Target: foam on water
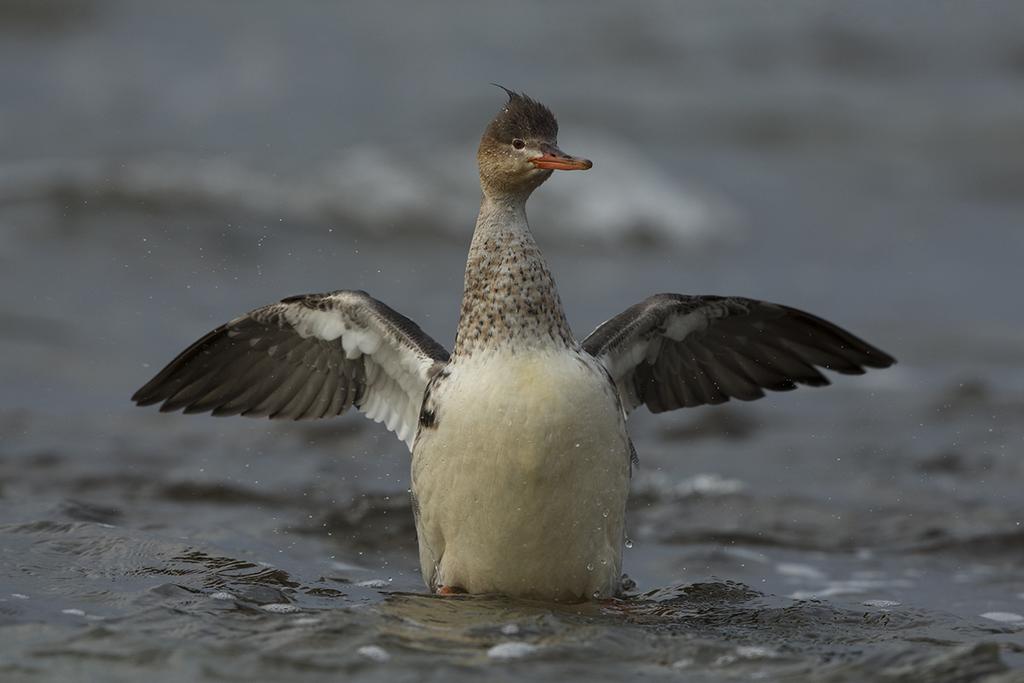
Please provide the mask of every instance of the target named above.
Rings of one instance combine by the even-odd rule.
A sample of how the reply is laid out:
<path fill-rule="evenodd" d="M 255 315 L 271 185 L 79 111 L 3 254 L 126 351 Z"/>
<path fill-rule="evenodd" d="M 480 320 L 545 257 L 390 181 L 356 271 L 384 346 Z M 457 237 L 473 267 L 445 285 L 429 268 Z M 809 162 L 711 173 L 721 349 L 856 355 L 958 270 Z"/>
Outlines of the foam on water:
<path fill-rule="evenodd" d="M 737 656 L 746 659 L 772 659 L 777 658 L 781 655 L 775 650 L 770 648 L 759 646 L 738 646 L 735 651 Z"/>
<path fill-rule="evenodd" d="M 0 203 L 49 203 L 59 196 L 74 196 L 84 205 L 161 208 L 167 212 L 196 207 L 232 215 L 236 231 L 243 216 L 266 217 L 320 230 L 325 223 L 348 233 L 377 236 L 413 234 L 465 239 L 479 198 L 475 173 L 453 173 L 473 160 L 473 148 L 462 149 L 448 164 L 435 165 L 436 159 L 416 159 L 379 147 L 360 146 L 299 176 L 283 177 L 270 169 L 250 168 L 233 159 L 196 159 L 176 157 L 117 162 L 101 159 L 13 162 L 0 165 Z M 723 200 L 687 188 L 681 180 L 665 176 L 626 143 L 612 143 L 595 134 L 595 146 L 616 161 L 584 183 L 567 183 L 556 177 L 531 202 L 531 212 L 544 217 L 546 242 L 598 245 L 625 242 L 691 246 L 738 236 L 736 215 Z"/>
<path fill-rule="evenodd" d="M 792 563 L 779 563 L 775 568 L 778 573 L 784 576 L 795 578 L 821 580 L 825 578 L 824 572 L 812 566 L 808 565 Z"/>
<path fill-rule="evenodd" d="M 378 663 L 385 663 L 391 660 L 391 655 L 382 647 L 375 645 L 366 645 L 358 648 L 356 653 L 360 656 Z"/>
<path fill-rule="evenodd" d="M 498 643 L 487 650 L 487 656 L 493 659 L 501 660 L 516 659 L 526 657 L 538 651 L 541 647 L 530 643 L 514 641 Z"/>
<path fill-rule="evenodd" d="M 1024 623 L 1024 616 L 1016 613 L 995 611 L 993 612 L 987 612 L 980 615 L 983 618 L 998 622 L 1018 624 L 1019 623 Z"/>
<path fill-rule="evenodd" d="M 827 580 L 821 588 L 801 590 L 791 593 L 789 597 L 799 600 L 821 599 L 830 597 L 862 594 L 883 588 L 909 588 L 915 584 L 907 579 L 848 579 L 846 580 Z"/>
<path fill-rule="evenodd" d="M 646 495 L 661 499 L 684 498 L 694 496 L 726 496 L 742 492 L 747 485 L 739 479 L 728 478 L 716 473 L 702 473 L 675 480 L 662 471 L 640 471 L 634 478 L 632 489 L 635 494 Z"/>
<path fill-rule="evenodd" d="M 902 604 L 898 601 L 882 599 L 870 599 L 862 602 L 861 604 L 865 606 L 879 608 L 884 608 L 897 607 Z"/>
<path fill-rule="evenodd" d="M 300 612 L 301 608 L 295 605 L 284 603 L 272 603 L 261 605 L 259 607 L 262 611 L 278 614 L 287 614 Z"/>

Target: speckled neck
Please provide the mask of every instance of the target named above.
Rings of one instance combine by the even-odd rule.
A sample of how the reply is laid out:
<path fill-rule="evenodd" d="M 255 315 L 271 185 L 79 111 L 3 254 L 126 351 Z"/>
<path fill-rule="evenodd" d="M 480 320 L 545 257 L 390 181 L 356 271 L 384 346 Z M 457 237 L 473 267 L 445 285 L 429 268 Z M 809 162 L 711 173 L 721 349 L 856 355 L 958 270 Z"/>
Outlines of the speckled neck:
<path fill-rule="evenodd" d="M 464 292 L 453 360 L 484 350 L 507 349 L 511 351 L 550 347 L 562 348 L 574 346 L 575 342 L 568 325 L 555 284 L 529 228 L 525 211 L 526 196 L 483 197 L 466 265 Z"/>

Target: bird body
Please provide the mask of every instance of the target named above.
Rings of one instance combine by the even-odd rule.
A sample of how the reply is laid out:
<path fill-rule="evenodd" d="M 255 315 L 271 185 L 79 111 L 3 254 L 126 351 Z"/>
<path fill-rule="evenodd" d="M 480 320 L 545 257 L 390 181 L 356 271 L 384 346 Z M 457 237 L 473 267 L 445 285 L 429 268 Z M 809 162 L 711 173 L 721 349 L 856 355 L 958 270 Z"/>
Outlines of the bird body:
<path fill-rule="evenodd" d="M 335 416 L 354 406 L 395 433 L 412 451 L 412 493 L 423 579 L 433 592 L 491 593 L 568 602 L 619 593 L 626 499 L 634 452 L 625 423 L 629 413 L 644 404 L 653 412 L 762 397 L 765 391 L 829 384 L 819 367 L 850 375 L 893 364 L 893 358 L 835 325 L 796 308 L 739 297 L 656 294 L 613 317 L 580 342 L 569 328 L 554 282 L 528 224 L 525 206 L 530 195 L 557 170 L 587 170 L 592 163 L 567 155 L 557 147 L 558 124 L 546 106 L 510 90 L 508 103 L 486 128 L 477 153 L 483 198 L 467 261 L 460 319 L 452 355 L 410 320 L 360 290 L 292 297 L 254 310 L 208 333 L 180 354 L 132 397 L 140 406 L 161 403 L 161 410 L 301 419 Z"/>
<path fill-rule="evenodd" d="M 540 599 L 565 600 L 614 595 L 619 586 L 625 505 L 629 485 L 630 447 L 620 402 L 603 369 L 594 359 L 570 348 L 515 351 L 506 349 L 477 354 L 464 362 L 454 361 L 432 386 L 428 401 L 437 411 L 429 428 L 421 425 L 412 454 L 412 485 L 423 576 L 431 587 L 449 586 L 475 593 L 504 593 Z"/>
<path fill-rule="evenodd" d="M 422 574 L 429 587 L 453 587 L 473 593 L 509 593 L 538 599 L 565 600 L 614 595 L 619 588 L 625 505 L 628 492 L 631 449 L 619 398 L 604 368 L 580 347 L 571 333 L 552 277 L 531 234 L 525 212 L 526 192 L 484 198 L 468 257 L 460 322 L 452 360 L 429 386 L 412 455 L 412 482 Z"/>

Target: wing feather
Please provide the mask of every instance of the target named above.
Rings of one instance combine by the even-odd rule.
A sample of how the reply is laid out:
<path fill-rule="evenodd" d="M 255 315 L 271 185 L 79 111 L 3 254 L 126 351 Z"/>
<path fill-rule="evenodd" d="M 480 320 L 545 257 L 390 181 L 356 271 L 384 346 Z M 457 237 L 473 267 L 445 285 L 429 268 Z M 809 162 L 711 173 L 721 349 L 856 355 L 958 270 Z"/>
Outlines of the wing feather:
<path fill-rule="evenodd" d="M 416 429 L 419 409 L 428 380 L 449 360 L 449 353 L 411 321 L 362 291 L 342 291 L 293 297 L 254 310 L 208 333 L 180 354 L 132 397 L 138 405 L 161 404 L 161 411 L 208 412 L 214 415 L 268 416 L 272 418 L 313 419 L 341 414 L 353 405 L 392 430 L 411 448 Z"/>
<path fill-rule="evenodd" d="M 738 297 L 692 296 L 659 293 L 637 304 L 604 323 L 583 341 L 583 348 L 601 361 L 615 382 L 626 410 L 645 405 L 653 412 L 723 402 L 732 399 L 755 400 L 764 396 L 764 390 L 783 391 L 794 389 L 797 385 L 822 386 L 831 383 L 817 368 L 823 368 L 845 374 L 863 374 L 866 368 L 885 368 L 896 362 L 891 356 L 832 323 L 811 314 L 787 306 Z"/>

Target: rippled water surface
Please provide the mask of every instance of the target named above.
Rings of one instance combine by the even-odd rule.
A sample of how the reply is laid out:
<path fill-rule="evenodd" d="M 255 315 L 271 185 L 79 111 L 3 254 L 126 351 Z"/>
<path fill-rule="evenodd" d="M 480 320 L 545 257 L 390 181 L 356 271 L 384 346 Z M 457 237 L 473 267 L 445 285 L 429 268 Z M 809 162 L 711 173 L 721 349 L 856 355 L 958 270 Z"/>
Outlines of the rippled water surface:
<path fill-rule="evenodd" d="M 643 9 L 611 2 L 500 5 L 444 3 L 397 9 L 255 2 L 193 3 L 51 0 L 0 4 L 0 380 L 0 680 L 538 680 L 1023 681 L 1024 655 L 1024 311 L 1020 304 L 1024 242 L 1024 13 L 1017 3 L 651 3 Z M 360 287 L 407 314 L 448 347 L 453 339 L 464 258 L 478 199 L 472 155 L 477 135 L 502 100 L 489 81 L 525 89 L 556 110 L 565 150 L 595 159 L 593 171 L 556 177 L 531 203 L 531 221 L 578 334 L 656 290 L 747 295 L 807 308 L 853 330 L 899 358 L 896 368 L 754 402 L 630 419 L 641 462 L 633 481 L 624 568 L 637 586 L 621 601 L 579 605 L 550 605 L 479 596 L 437 598 L 423 594 L 408 496 L 408 454 L 396 438 L 358 416 L 301 424 L 160 414 L 132 407 L 127 398 L 165 362 L 208 329 L 249 309 L 300 292 Z"/>

